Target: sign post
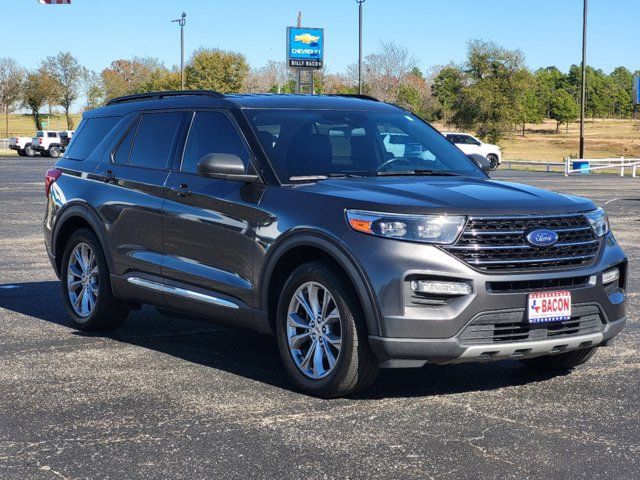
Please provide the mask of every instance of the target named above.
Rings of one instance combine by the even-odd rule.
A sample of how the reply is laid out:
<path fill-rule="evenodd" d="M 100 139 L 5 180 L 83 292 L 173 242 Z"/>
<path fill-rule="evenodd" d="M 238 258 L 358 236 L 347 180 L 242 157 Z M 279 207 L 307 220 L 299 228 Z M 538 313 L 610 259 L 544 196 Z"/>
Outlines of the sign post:
<path fill-rule="evenodd" d="M 299 27 L 287 27 L 287 63 L 289 67 L 296 70 L 296 93 L 304 93 L 305 87 L 308 89 L 308 93 L 314 94 L 313 71 L 323 68 L 324 48 L 324 30 L 321 28 L 306 28 L 298 26 Z M 306 81 L 303 81 L 303 72 L 307 77 Z"/>
<path fill-rule="evenodd" d="M 640 103 L 640 76 L 634 76 L 633 79 L 633 88 L 632 93 L 634 109 L 634 119 L 636 118 L 637 114 L 637 107 Z"/>

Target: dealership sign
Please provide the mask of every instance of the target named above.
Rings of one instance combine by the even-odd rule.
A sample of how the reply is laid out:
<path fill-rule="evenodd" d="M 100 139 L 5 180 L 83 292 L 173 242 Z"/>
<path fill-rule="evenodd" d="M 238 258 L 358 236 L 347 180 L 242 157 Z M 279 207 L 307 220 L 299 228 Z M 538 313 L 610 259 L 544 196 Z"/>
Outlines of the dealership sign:
<path fill-rule="evenodd" d="M 640 76 L 635 76 L 633 79 L 633 101 L 634 105 L 636 105 L 640 104 Z"/>
<path fill-rule="evenodd" d="M 290 67 L 305 69 L 317 69 L 322 68 L 323 64 L 324 46 L 324 33 L 322 28 L 287 27 L 287 62 Z"/>

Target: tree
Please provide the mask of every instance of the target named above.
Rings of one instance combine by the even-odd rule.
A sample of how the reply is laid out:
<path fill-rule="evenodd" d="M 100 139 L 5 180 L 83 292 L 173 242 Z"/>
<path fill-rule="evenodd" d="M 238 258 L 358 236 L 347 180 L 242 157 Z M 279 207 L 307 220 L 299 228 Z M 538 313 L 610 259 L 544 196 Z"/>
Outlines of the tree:
<path fill-rule="evenodd" d="M 58 84 L 59 98 L 59 103 L 63 108 L 65 112 L 67 127 L 70 131 L 74 128 L 74 123 L 70 113 L 71 106 L 77 99 L 79 95 L 82 79 L 82 68 L 76 59 L 72 56 L 70 52 L 61 52 L 54 57 L 48 57 L 43 61 L 43 66 L 56 80 Z"/>
<path fill-rule="evenodd" d="M 40 111 L 47 102 L 52 88 L 56 88 L 57 84 L 57 80 L 47 71 L 41 69 L 29 72 L 26 77 L 23 92 L 23 106 L 29 109 L 33 117 L 36 130 L 41 130 L 42 126 L 40 116 Z"/>
<path fill-rule="evenodd" d="M 188 88 L 193 89 L 209 89 L 224 92 L 240 92 L 249 73 L 249 67 L 246 59 L 242 54 L 218 49 L 212 49 L 200 48 L 194 52 L 185 68 Z"/>
<path fill-rule="evenodd" d="M 556 132 L 559 132 L 559 127 L 562 123 L 566 123 L 566 128 L 568 133 L 568 126 L 569 122 L 574 121 L 578 115 L 579 107 L 572 95 L 564 90 L 557 90 L 555 93 L 551 103 L 551 118 L 555 120 L 557 125 Z"/>
<path fill-rule="evenodd" d="M 105 100 L 121 96 L 138 93 L 153 91 L 163 76 L 168 72 L 165 66 L 157 59 L 150 57 L 135 57 L 130 60 L 126 59 L 118 59 L 111 62 L 110 66 L 104 69 L 100 74 L 103 87 Z"/>
<path fill-rule="evenodd" d="M 454 65 L 449 65 L 441 68 L 434 78 L 432 88 L 433 95 L 440 103 L 442 107 L 442 116 L 445 123 L 447 123 L 454 103 L 463 87 L 465 79 L 463 71 L 458 67 Z"/>
<path fill-rule="evenodd" d="M 543 106 L 538 95 L 539 90 L 537 85 L 536 76 L 525 70 L 522 74 L 523 88 L 517 96 L 516 103 L 516 117 L 521 129 L 522 136 L 525 136 L 526 123 L 541 123 L 544 117 L 543 110 Z"/>
<path fill-rule="evenodd" d="M 535 76 L 537 95 L 547 118 L 551 118 L 551 101 L 556 91 L 561 88 L 566 88 L 567 84 L 567 76 L 555 67 L 547 67 L 536 70 Z"/>
<path fill-rule="evenodd" d="M 469 84 L 463 88 L 454 103 L 452 121 L 458 128 L 475 130 L 481 138 L 493 143 L 499 142 L 518 122 L 518 97 L 525 87 L 529 73 L 524 66 L 522 52 L 507 50 L 491 42 L 473 41 L 469 42 L 466 66 L 466 72 Z"/>
<path fill-rule="evenodd" d="M 22 89 L 25 77 L 25 72 L 14 59 L 8 58 L 2 58 L 0 61 L 0 104 L 5 114 L 5 135 L 9 136 L 9 115 L 14 107 L 20 100 L 22 93 Z"/>
<path fill-rule="evenodd" d="M 392 102 L 397 102 L 401 86 L 407 75 L 416 67 L 417 63 L 416 58 L 409 54 L 406 48 L 398 45 L 393 42 L 380 42 L 380 51 L 366 56 L 363 63 L 363 68 L 364 82 L 367 86 L 368 93 L 383 101 Z"/>
<path fill-rule="evenodd" d="M 84 95 L 87 103 L 86 105 L 87 109 L 93 109 L 98 107 L 104 103 L 104 90 L 102 84 L 100 74 L 83 67 L 82 72 L 82 86 Z"/>

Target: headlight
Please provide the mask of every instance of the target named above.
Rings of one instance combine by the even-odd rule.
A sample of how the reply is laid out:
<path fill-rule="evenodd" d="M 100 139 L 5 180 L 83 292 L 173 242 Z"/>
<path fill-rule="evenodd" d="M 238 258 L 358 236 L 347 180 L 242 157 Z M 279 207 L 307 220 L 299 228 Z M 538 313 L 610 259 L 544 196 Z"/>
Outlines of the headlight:
<path fill-rule="evenodd" d="M 584 214 L 586 218 L 587 218 L 597 237 L 601 237 L 609 232 L 609 224 L 607 216 L 605 212 L 602 208 L 598 208 L 595 210 Z"/>
<path fill-rule="evenodd" d="M 392 214 L 354 210 L 347 210 L 346 214 L 348 222 L 353 229 L 360 232 L 383 237 L 428 243 L 441 244 L 450 244 L 455 242 L 463 228 L 466 220 L 465 216 L 431 215 L 418 215 Z"/>

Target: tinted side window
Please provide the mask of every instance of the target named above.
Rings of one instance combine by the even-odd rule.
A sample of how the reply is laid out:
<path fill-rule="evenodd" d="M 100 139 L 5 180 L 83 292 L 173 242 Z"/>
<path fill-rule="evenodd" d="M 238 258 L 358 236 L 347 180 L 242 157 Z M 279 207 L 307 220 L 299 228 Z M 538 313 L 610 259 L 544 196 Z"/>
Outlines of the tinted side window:
<path fill-rule="evenodd" d="M 133 124 L 129 129 L 117 148 L 113 156 L 113 163 L 124 165 L 128 164 L 131 147 L 136 131 L 139 119 L 136 119 Z"/>
<path fill-rule="evenodd" d="M 66 157 L 78 160 L 84 160 L 96 147 L 105 137 L 120 119 L 122 117 L 103 117 L 101 118 L 93 118 L 84 120 L 77 133 L 74 135 L 67 151 Z"/>
<path fill-rule="evenodd" d="M 56 138 L 57 136 L 55 132 L 48 132 L 47 135 L 48 138 Z"/>
<path fill-rule="evenodd" d="M 197 162 L 208 153 L 225 153 L 238 155 L 247 167 L 249 160 L 249 154 L 231 121 L 225 114 L 218 112 L 197 112 L 191 126 L 182 163 L 181 170 L 188 173 L 197 173 Z"/>
<path fill-rule="evenodd" d="M 184 114 L 183 112 L 173 112 L 171 113 L 154 113 L 144 114 L 139 124 L 131 153 L 129 164 L 133 166 L 158 169 L 166 169 L 174 142 L 176 138 L 180 124 Z"/>

